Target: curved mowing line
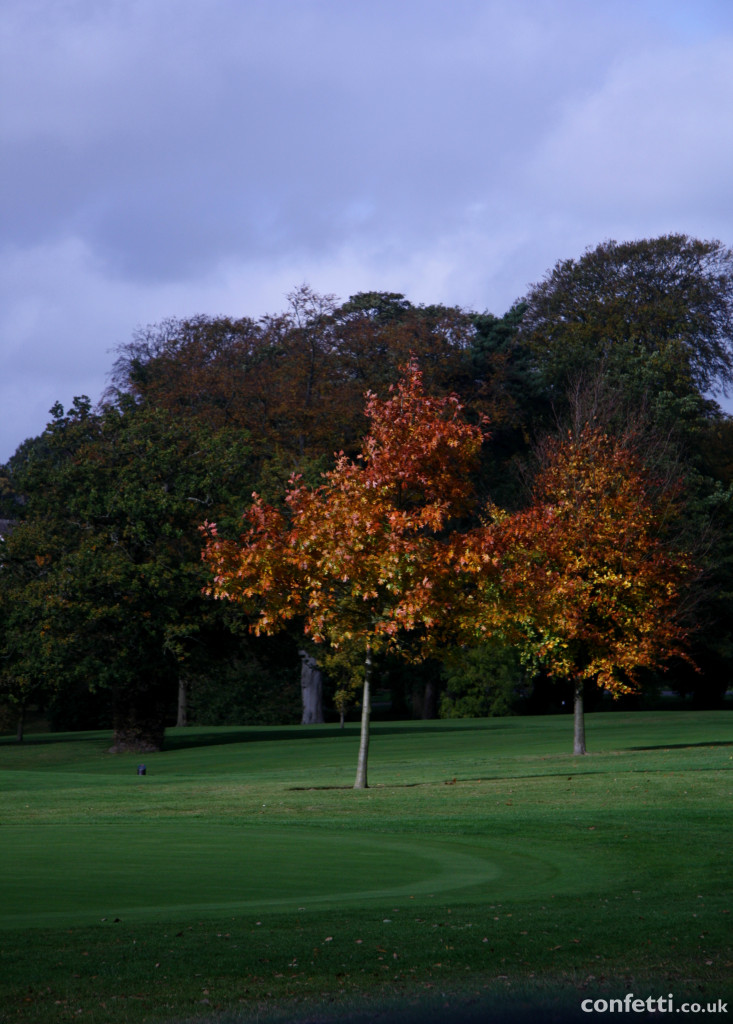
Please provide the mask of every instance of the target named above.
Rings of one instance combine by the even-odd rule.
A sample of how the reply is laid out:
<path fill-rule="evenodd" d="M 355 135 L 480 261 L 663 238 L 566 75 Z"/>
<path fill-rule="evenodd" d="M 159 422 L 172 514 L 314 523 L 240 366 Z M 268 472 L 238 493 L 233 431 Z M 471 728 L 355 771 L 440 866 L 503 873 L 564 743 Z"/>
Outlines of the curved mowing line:
<path fill-rule="evenodd" d="M 531 853 L 523 849 L 520 835 L 515 844 L 467 841 L 462 837 L 393 836 L 290 827 L 196 825 L 189 823 L 159 827 L 147 825 L 134 832 L 125 827 L 97 825 L 4 827 L 0 862 L 0 927 L 21 927 L 135 918 L 175 919 L 190 916 L 276 910 L 319 909 L 336 904 L 341 907 L 450 894 L 451 901 L 480 901 L 575 888 L 581 876 L 592 886 L 600 875 L 580 858 L 568 857 L 567 849 L 533 845 Z"/>

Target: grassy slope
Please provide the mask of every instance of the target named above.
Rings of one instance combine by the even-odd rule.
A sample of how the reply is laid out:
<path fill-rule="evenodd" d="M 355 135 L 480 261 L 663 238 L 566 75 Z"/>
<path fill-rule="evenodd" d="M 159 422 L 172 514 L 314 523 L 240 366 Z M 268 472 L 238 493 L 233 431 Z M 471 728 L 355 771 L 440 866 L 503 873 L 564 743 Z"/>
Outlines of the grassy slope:
<path fill-rule="evenodd" d="M 2 845 L 0 849 L 0 1021 L 134 1021 L 190 1017 L 222 1007 L 258 1015 L 285 1006 L 340 1005 L 366 992 L 372 1001 L 402 992 L 407 1002 L 484 1000 L 506 990 L 527 1002 L 627 993 L 716 999 L 731 975 L 729 813 L 733 757 L 729 712 L 588 715 L 589 757 L 569 756 L 570 721 L 567 717 L 376 725 L 368 792 L 351 791 L 357 739 L 354 728 L 173 730 L 167 752 L 145 758 L 149 774 L 137 777 L 135 757 L 107 755 L 108 735 L 37 736 L 22 747 L 0 743 Z"/>

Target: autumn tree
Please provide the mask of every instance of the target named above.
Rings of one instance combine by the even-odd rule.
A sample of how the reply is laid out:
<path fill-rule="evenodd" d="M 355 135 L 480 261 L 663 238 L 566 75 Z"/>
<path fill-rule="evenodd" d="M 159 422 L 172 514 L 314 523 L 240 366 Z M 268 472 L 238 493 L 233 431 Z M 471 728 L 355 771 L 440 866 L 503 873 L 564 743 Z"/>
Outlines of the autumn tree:
<path fill-rule="evenodd" d="M 215 525 L 208 525 L 204 557 L 214 575 L 209 594 L 243 604 L 252 615 L 252 630 L 272 634 L 296 618 L 308 636 L 335 649 L 360 650 L 363 662 L 362 726 L 355 788 L 366 788 L 371 686 L 374 652 L 401 650 L 416 661 L 428 655 L 448 632 L 458 579 L 455 554 L 447 538 L 450 525 L 465 512 L 472 502 L 471 474 L 483 439 L 483 427 L 466 423 L 457 397 L 433 398 L 426 394 L 418 364 L 413 360 L 385 401 L 368 394 L 365 412 L 371 427 L 358 456 L 353 460 L 342 454 L 319 487 L 309 488 L 295 480 L 285 498 L 285 513 L 256 498 L 248 513 L 249 528 L 236 543 L 219 537 Z M 413 641 L 406 650 L 403 642 L 408 635 Z"/>
<path fill-rule="evenodd" d="M 672 688 L 691 693 L 701 706 L 719 706 L 731 670 L 733 643 L 731 604 L 730 499 L 725 442 L 729 419 L 713 399 L 728 392 L 733 381 L 733 251 L 718 241 L 703 241 L 677 233 L 654 238 L 627 242 L 606 241 L 575 259 L 559 261 L 543 280 L 529 289 L 515 340 L 516 352 L 528 355 L 529 369 L 559 423 L 577 434 L 587 421 L 619 437 L 635 431 L 635 448 L 654 475 L 683 478 L 685 546 L 705 572 L 695 586 L 694 632 L 690 647 L 698 670 L 676 660 L 669 674 Z M 553 426 L 533 416 L 532 427 L 539 434 Z"/>
<path fill-rule="evenodd" d="M 440 305 L 414 305 L 400 293 L 362 292 L 352 296 L 334 310 L 332 321 L 334 368 L 344 386 L 359 389 L 358 397 L 368 390 L 385 396 L 388 387 L 399 377 L 400 371 L 413 355 L 418 356 L 427 389 L 433 394 L 466 393 L 471 377 L 471 353 L 475 330 L 471 315 L 459 308 Z"/>
<path fill-rule="evenodd" d="M 196 317 L 166 320 L 137 332 L 133 340 L 119 348 L 112 375 L 110 394 L 131 393 L 137 401 L 212 423 L 242 426 L 252 433 L 252 441 L 263 458 L 275 452 L 299 471 L 303 459 L 319 459 L 341 449 L 355 454 L 366 427 L 362 397 L 367 390 L 384 397 L 413 352 L 419 358 L 430 393 L 464 392 L 471 379 L 471 345 L 475 330 L 470 316 L 460 309 L 438 305 L 417 307 L 399 293 L 359 293 L 340 305 L 333 295 L 317 293 L 306 284 L 290 292 L 285 310 L 258 318 Z"/>
<path fill-rule="evenodd" d="M 665 540 L 665 527 L 673 506 L 672 494 L 654 495 L 652 480 L 628 445 L 586 425 L 579 434 L 546 441 L 543 464 L 535 480 L 531 505 L 511 515 L 494 509 L 491 521 L 474 535 L 469 546 L 469 568 L 481 575 L 485 565 L 500 564 L 499 583 L 491 570 L 481 590 L 482 602 L 472 607 L 480 630 L 501 633 L 555 678 L 571 680 L 574 694 L 574 754 L 585 754 L 583 703 L 584 683 L 591 682 L 615 696 L 635 691 L 641 670 L 659 667 L 675 655 L 685 657 L 686 630 L 681 619 L 683 589 L 695 571 L 690 559 Z"/>

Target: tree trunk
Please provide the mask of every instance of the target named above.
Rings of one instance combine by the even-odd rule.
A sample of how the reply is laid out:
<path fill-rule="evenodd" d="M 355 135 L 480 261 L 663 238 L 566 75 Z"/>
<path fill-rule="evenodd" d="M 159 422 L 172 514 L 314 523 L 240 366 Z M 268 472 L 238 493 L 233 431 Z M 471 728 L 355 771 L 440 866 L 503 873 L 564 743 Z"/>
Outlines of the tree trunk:
<path fill-rule="evenodd" d="M 187 714 L 188 681 L 184 675 L 179 676 L 178 688 L 177 727 L 185 727 L 188 725 Z"/>
<path fill-rule="evenodd" d="M 25 713 L 25 706 L 21 706 L 17 724 L 17 743 L 24 743 Z"/>
<path fill-rule="evenodd" d="M 584 683 L 582 678 L 576 677 L 574 681 L 574 747 L 573 751 L 574 755 L 582 755 L 586 754 L 583 697 Z"/>
<path fill-rule="evenodd" d="M 423 696 L 422 711 L 421 716 L 423 720 L 431 720 L 437 718 L 437 687 L 434 679 L 430 678 L 425 683 Z"/>
<path fill-rule="evenodd" d="M 436 682 L 433 678 L 419 679 L 412 687 L 412 719 L 429 720 L 435 719 L 439 716 L 437 712 L 438 704 L 438 693 Z"/>
<path fill-rule="evenodd" d="M 367 770 L 369 739 L 369 729 L 371 701 L 372 651 L 368 646 L 366 651 L 364 677 L 360 743 L 356 778 L 353 789 L 368 789 L 367 778 Z"/>
<path fill-rule="evenodd" d="M 299 652 L 302 664 L 301 672 L 302 716 L 302 725 L 323 724 L 324 720 L 323 714 L 322 697 L 323 681 L 321 672 L 315 659 L 302 648 Z"/>

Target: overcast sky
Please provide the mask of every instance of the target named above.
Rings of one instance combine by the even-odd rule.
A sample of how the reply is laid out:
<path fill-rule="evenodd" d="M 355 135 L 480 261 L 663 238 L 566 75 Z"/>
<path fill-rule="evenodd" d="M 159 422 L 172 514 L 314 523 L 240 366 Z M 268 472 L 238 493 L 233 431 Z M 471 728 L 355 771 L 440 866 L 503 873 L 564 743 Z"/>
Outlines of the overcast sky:
<path fill-rule="evenodd" d="M 284 309 L 287 293 L 301 283 L 342 296 L 373 289 L 403 292 L 414 302 L 441 302 L 501 314 L 557 261 L 611 237 L 620 241 L 680 232 L 733 245 L 733 0 L 4 0 L 0 6 L 2 229 L 0 240 L 0 463 L 26 438 L 43 431 L 51 404 L 82 394 L 99 399 L 118 344 L 129 341 L 135 328 L 169 317 L 200 313 L 255 316 Z"/>

